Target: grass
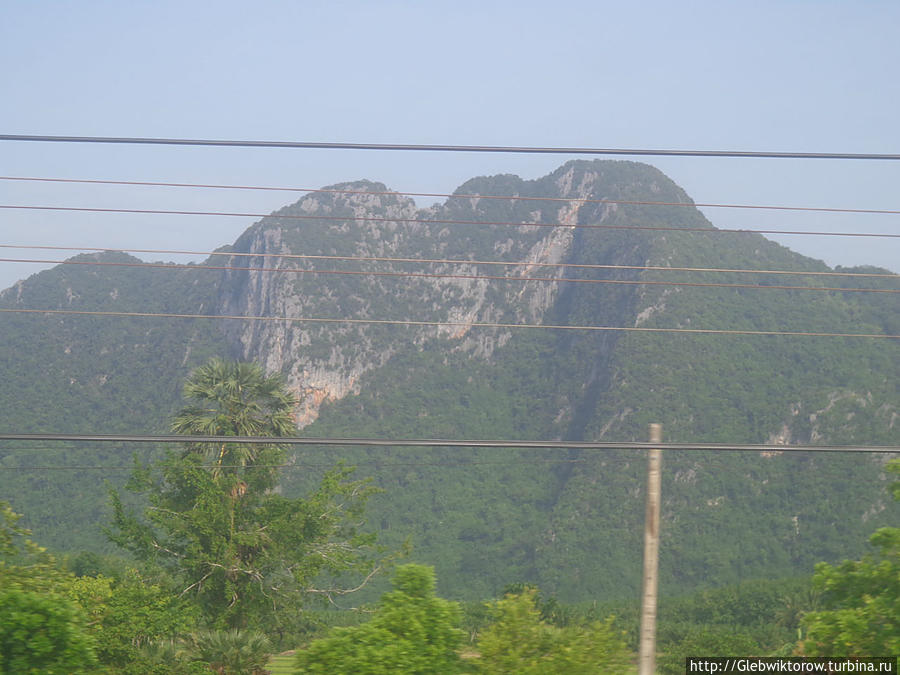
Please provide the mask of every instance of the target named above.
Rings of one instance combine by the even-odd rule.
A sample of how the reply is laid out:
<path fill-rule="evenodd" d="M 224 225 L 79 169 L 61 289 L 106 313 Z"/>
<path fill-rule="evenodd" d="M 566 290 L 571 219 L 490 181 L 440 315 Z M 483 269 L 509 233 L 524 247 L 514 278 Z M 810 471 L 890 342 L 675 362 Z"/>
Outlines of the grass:
<path fill-rule="evenodd" d="M 292 675 L 294 671 L 294 652 L 287 652 L 289 653 L 280 654 L 272 656 L 268 662 L 267 667 L 270 671 L 272 675 Z"/>

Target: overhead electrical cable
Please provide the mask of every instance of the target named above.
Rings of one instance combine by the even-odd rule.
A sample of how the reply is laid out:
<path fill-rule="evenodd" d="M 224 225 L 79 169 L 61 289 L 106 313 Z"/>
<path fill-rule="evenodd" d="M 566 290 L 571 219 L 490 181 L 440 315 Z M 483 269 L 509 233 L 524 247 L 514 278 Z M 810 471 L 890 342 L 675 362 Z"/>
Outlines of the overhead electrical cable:
<path fill-rule="evenodd" d="M 166 434 L 5 433 L 0 433 L 0 441 L 172 443 L 210 443 L 283 445 L 401 447 L 492 448 L 521 449 L 639 450 L 656 448 L 664 450 L 783 452 L 853 452 L 900 453 L 900 446 L 804 445 L 707 443 L 661 443 L 639 442 L 539 440 L 505 439 L 441 439 L 300 437 L 188 435 Z"/>
<path fill-rule="evenodd" d="M 324 324 L 329 323 L 368 325 L 392 325 L 414 327 L 430 326 L 467 329 L 478 328 L 537 329 L 606 332 L 613 331 L 659 333 L 771 336 L 900 339 L 900 335 L 873 333 L 847 333 L 800 331 L 773 331 L 757 330 L 620 326 L 527 324 L 493 322 L 436 321 L 347 318 L 297 317 L 221 315 L 183 313 L 104 311 L 19 308 L 0 308 L 0 313 L 8 313 L 137 318 L 157 318 L 202 319 Z"/>
<path fill-rule="evenodd" d="M 129 466 L 103 465 L 87 465 L 35 466 L 31 465 L 9 466 L 0 465 L 0 471 L 52 471 L 56 470 L 69 471 L 81 471 L 98 470 L 107 471 L 126 470 L 131 471 L 135 467 Z M 377 464 L 373 463 L 360 463 L 354 462 L 353 467 L 371 467 L 375 471 L 394 467 L 407 469 L 414 468 L 434 468 L 463 467 L 471 465 L 503 465 L 508 464 L 509 460 L 496 462 L 421 463 L 410 463 L 406 464 L 394 463 Z M 334 464 L 327 465 L 315 464 L 288 464 L 284 465 L 264 465 L 252 467 L 257 468 L 291 470 L 304 470 L 333 468 Z M 549 463 L 582 463 L 586 460 L 551 459 L 553 460 L 545 460 Z M 206 469 L 219 468 L 238 468 L 234 466 L 200 466 L 196 468 Z M 529 457 L 529 461 L 540 461 Z"/>
<path fill-rule="evenodd" d="M 605 270 L 640 270 L 674 272 L 762 274 L 801 276 L 848 277 L 900 279 L 900 275 L 893 273 L 776 270 L 762 269 L 729 268 L 681 267 L 643 265 L 598 264 L 533 261 L 510 261 L 467 259 L 444 259 L 367 256 L 350 256 L 310 254 L 216 251 L 106 247 L 0 244 L 1 249 L 111 252 L 109 251 L 165 255 L 183 255 L 288 259 L 375 262 L 510 266 L 566 268 Z"/>
<path fill-rule="evenodd" d="M 873 214 L 900 214 L 900 210 L 776 205 L 757 205 L 726 203 L 674 202 L 614 199 L 597 199 L 573 197 L 539 197 L 533 196 L 399 191 L 393 190 L 356 190 L 332 188 L 310 188 L 248 185 L 192 183 L 149 181 L 137 181 L 40 177 L 0 176 L 0 180 L 102 185 L 136 186 L 242 190 L 253 191 L 275 191 L 334 194 L 386 196 L 437 197 L 449 199 L 521 201 L 654 206 L 710 208 L 767 210 L 836 213 Z"/>
<path fill-rule="evenodd" d="M 695 227 L 632 225 L 593 224 L 537 223 L 514 221 L 476 221 L 453 219 L 434 219 L 370 216 L 335 216 L 304 214 L 292 214 L 210 211 L 84 207 L 37 205 L 21 205 L 1 204 L 0 209 L 124 214 L 234 217 L 303 220 L 333 221 L 344 222 L 348 221 L 448 225 L 465 225 L 591 229 L 636 230 L 682 232 L 762 234 L 891 238 L 900 238 L 900 233 L 809 231 L 735 228 Z"/>
<path fill-rule="evenodd" d="M 63 260 L 0 258 L 0 262 L 14 263 L 145 268 L 169 270 L 199 270 L 323 275 L 379 277 L 501 281 L 506 282 L 533 282 L 556 283 L 667 286 L 682 287 L 785 290 L 833 292 L 874 293 L 900 293 L 900 289 L 806 286 L 773 284 L 728 283 L 626 279 L 607 279 L 513 276 L 449 273 L 436 272 L 432 273 L 422 272 L 359 270 L 329 270 L 282 267 L 252 267 L 217 265 L 193 265 L 189 264 L 86 260 Z"/>
<path fill-rule="evenodd" d="M 426 466 L 459 466 L 471 464 L 506 464 L 509 460 L 499 459 L 487 460 L 477 459 L 465 460 L 449 461 L 412 461 L 366 460 L 354 461 L 352 466 L 375 466 L 382 467 L 401 466 L 405 467 Z M 327 463 L 317 462 L 298 461 L 278 464 L 254 464 L 250 465 L 234 464 L 218 464 L 198 465 L 199 468 L 283 468 L 295 466 L 330 468 L 334 467 L 334 462 Z M 33 451 L 44 451 L 69 452 L 75 449 L 71 446 L 60 448 L 49 446 L 40 446 L 36 447 L 0 448 L 0 452 L 19 453 L 27 453 Z M 547 457 L 539 457 L 529 456 L 529 461 L 552 463 L 582 463 L 589 460 L 585 458 Z M 104 464 L 105 465 L 92 465 L 98 468 L 113 468 L 134 469 L 133 464 L 128 466 Z M 72 465 L 54 465 L 61 468 L 91 468 L 89 467 L 76 467 Z M 12 466 L 0 464 L 0 468 L 25 468 L 21 465 Z M 628 461 L 628 458 L 610 458 L 610 461 Z M 2 459 L 13 456 L 9 454 Z"/>
<path fill-rule="evenodd" d="M 505 465 L 510 463 L 510 459 L 502 460 L 467 460 L 424 462 L 364 461 L 353 461 L 353 467 L 372 467 L 376 470 L 399 468 L 430 468 L 463 467 L 477 465 Z M 280 464 L 226 465 L 197 465 L 196 468 L 207 469 L 330 469 L 335 467 L 334 462 L 330 463 L 293 462 Z M 112 465 L 108 464 L 96 465 L 0 465 L 0 470 L 134 470 L 134 465 Z M 575 464 L 586 463 L 590 460 L 586 458 L 528 457 L 529 462 L 553 464 Z M 622 458 L 618 457 L 605 460 L 620 462 L 633 461 L 633 458 Z"/>
<path fill-rule="evenodd" d="M 0 141 L 112 144 L 189 146 L 350 150 L 453 152 L 549 154 L 708 157 L 787 159 L 874 160 L 900 160 L 900 154 L 870 153 L 745 151 L 737 150 L 664 149 L 510 146 L 434 144 L 411 144 L 246 140 L 128 137 L 42 135 L 33 134 L 0 134 Z"/>
<path fill-rule="evenodd" d="M 396 468 L 463 467 L 473 465 L 509 465 L 510 459 L 503 460 L 473 460 L 430 462 L 354 461 L 353 467 L 372 467 L 376 470 Z M 195 468 L 210 469 L 323 469 L 334 468 L 334 463 L 293 462 L 278 464 L 230 465 L 199 465 Z M 134 465 L 44 465 L 40 466 L 30 465 L 0 465 L 0 470 L 134 470 Z M 591 460 L 585 458 L 529 457 L 528 462 L 560 464 L 575 464 L 586 463 Z M 633 458 L 613 458 L 606 461 L 633 461 Z"/>

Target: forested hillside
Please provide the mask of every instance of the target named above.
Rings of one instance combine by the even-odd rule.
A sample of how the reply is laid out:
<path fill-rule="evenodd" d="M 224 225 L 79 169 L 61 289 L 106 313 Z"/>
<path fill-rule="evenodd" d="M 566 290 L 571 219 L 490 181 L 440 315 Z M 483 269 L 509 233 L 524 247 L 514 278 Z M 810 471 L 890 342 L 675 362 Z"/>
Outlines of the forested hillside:
<path fill-rule="evenodd" d="M 4 308 L 132 311 L 280 317 L 284 322 L 5 314 L 0 325 L 1 429 L 12 431 L 163 431 L 180 403 L 179 386 L 187 372 L 213 355 L 259 362 L 269 373 L 281 373 L 301 401 L 296 414 L 305 436 L 645 441 L 648 422 L 662 422 L 666 440 L 682 442 L 898 444 L 900 345 L 892 339 L 778 335 L 733 335 L 552 329 L 545 326 L 726 329 L 752 331 L 899 334 L 900 306 L 894 294 L 814 290 L 808 287 L 860 288 L 882 283 L 876 279 L 802 275 L 830 268 L 756 235 L 718 232 L 690 202 L 684 191 L 651 166 L 628 162 L 570 162 L 545 178 L 529 182 L 509 175 L 471 179 L 444 203 L 424 210 L 377 182 L 347 183 L 312 193 L 257 223 L 207 264 L 230 270 L 64 265 L 20 283 L 0 296 Z M 280 488 L 289 496 L 311 488 L 332 463 L 343 458 L 385 491 L 369 502 L 369 526 L 389 548 L 410 540 L 414 560 L 435 565 L 442 595 L 483 599 L 512 582 L 530 581 L 565 600 L 635 596 L 638 588 L 645 461 L 641 453 L 625 452 L 303 447 L 292 454 Z M 662 590 L 672 592 L 754 578 L 808 574 L 815 562 L 857 556 L 874 527 L 896 520 L 897 509 L 884 490 L 883 458 L 864 454 L 719 454 L 682 451 L 664 457 Z M 15 469 L 20 466 L 129 466 L 134 445 L 27 450 L 22 442 L 0 449 L 0 493 L 24 514 L 40 541 L 67 549 L 104 548 L 99 526 L 108 519 L 101 477 L 120 484 L 127 471 Z M 777 275 L 664 270 L 684 267 L 795 272 Z M 136 262 L 123 254 L 105 253 L 79 261 Z M 365 323 L 380 320 L 426 322 L 421 325 Z M 312 322 L 303 319 L 355 319 L 360 323 Z"/>
<path fill-rule="evenodd" d="M 0 322 L 0 366 L 4 385 L 0 391 L 1 428 L 8 431 L 93 433 L 140 432 L 160 433 L 169 431 L 171 413 L 179 407 L 183 378 L 190 369 L 228 350 L 212 322 L 139 318 L 4 313 Z M 41 535 L 44 542 L 64 550 L 109 549 L 100 528 L 110 518 L 103 481 L 124 482 L 134 452 L 145 458 L 160 453 L 160 448 L 103 444 L 59 444 L 13 442 L 0 444 L 0 494 L 27 515 L 28 526 Z M 103 262 L 100 266 L 76 264 L 60 266 L 23 281 L 0 294 L 0 307 L 64 310 L 193 313 L 208 311 L 215 292 L 216 272 L 119 266 L 140 261 L 130 256 L 111 252 L 76 257 L 74 262 Z M 81 470 L 53 470 L 58 466 L 88 467 Z M 42 467 L 28 470 L 14 468 L 21 466 Z"/>

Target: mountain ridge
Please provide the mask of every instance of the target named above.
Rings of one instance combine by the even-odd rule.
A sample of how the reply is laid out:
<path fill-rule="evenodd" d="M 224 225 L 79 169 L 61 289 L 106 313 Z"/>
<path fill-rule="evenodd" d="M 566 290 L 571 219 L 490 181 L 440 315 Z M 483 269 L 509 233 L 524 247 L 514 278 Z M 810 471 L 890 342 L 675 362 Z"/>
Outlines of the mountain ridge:
<path fill-rule="evenodd" d="M 799 273 L 830 269 L 753 233 L 720 233 L 691 203 L 685 192 L 655 168 L 630 161 L 573 161 L 530 182 L 511 175 L 472 178 L 454 194 L 532 197 L 526 201 L 457 196 L 425 209 L 377 182 L 359 181 L 322 188 L 263 218 L 205 262 L 182 270 L 61 265 L 0 293 L 3 307 L 104 309 L 283 317 L 286 321 L 161 320 L 7 315 L 0 329 L 3 374 L 2 428 L 30 431 L 165 431 L 183 377 L 212 354 L 262 363 L 268 372 L 280 372 L 302 400 L 297 419 L 308 436 L 645 440 L 648 422 L 663 422 L 667 440 L 689 442 L 898 444 L 900 352 L 895 341 L 777 336 L 725 336 L 478 326 L 489 323 L 884 333 L 896 329 L 900 308 L 891 294 L 654 285 L 650 282 L 748 283 L 747 274 L 665 271 L 665 267 L 785 269 L 799 274 L 752 278 L 754 283 L 805 286 L 814 283 Z M 302 467 L 343 457 L 387 490 L 373 502 L 370 522 L 389 546 L 411 536 L 418 556 L 439 566 L 438 578 L 451 596 L 483 597 L 514 581 L 534 581 L 565 598 L 606 597 L 633 591 L 639 580 L 639 525 L 643 512 L 641 460 L 626 452 L 540 454 L 513 448 L 496 451 L 297 449 L 282 482 L 285 493 L 306 491 L 316 478 Z M 663 579 L 686 588 L 773 573 L 802 574 L 816 561 L 854 555 L 874 525 L 895 519 L 897 509 L 884 497 L 880 460 L 793 454 L 763 456 L 675 453 L 665 463 Z M 74 549 L 86 521 L 103 522 L 102 494 L 39 473 L 2 471 L 2 487 L 46 542 Z M 70 447 L 46 455 L 47 461 L 127 463 L 128 449 Z M 311 323 L 302 318 L 446 322 L 453 326 Z M 0 448 L 0 467 L 29 465 L 30 453 Z M 128 261 L 124 254 L 101 253 L 82 260 Z M 407 259 L 468 262 L 412 264 Z M 587 283 L 601 273 L 613 283 Z M 50 489 L 51 500 L 34 498 Z"/>

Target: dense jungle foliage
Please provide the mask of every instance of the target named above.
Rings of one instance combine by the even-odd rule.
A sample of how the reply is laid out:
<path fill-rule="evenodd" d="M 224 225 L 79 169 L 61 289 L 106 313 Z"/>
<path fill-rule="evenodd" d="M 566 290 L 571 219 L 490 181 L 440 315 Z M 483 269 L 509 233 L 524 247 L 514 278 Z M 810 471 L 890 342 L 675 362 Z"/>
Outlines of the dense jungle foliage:
<path fill-rule="evenodd" d="M 323 598 L 331 602 L 358 591 L 397 559 L 358 530 L 373 489 L 369 481 L 352 481 L 341 467 L 327 473 L 315 493 L 291 499 L 276 493 L 285 450 L 277 441 L 292 432 L 288 414 L 295 402 L 279 376 L 266 376 L 258 366 L 213 360 L 193 372 L 184 389 L 189 403 L 173 419 L 173 430 L 185 434 L 208 433 L 223 439 L 214 443 L 189 442 L 152 466 L 136 465 L 128 488 L 146 494 L 149 505 L 140 515 L 125 508 L 117 491 L 111 490 L 114 518 L 106 535 L 134 558 L 105 558 L 85 553 L 62 562 L 31 541 L 8 503 L 0 503 L 0 673 L 146 673 L 263 675 L 275 650 L 297 645 L 296 673 L 535 673 L 619 673 L 627 671 L 636 645 L 637 602 L 566 604 L 526 583 L 509 584 L 492 602 L 460 604 L 436 597 L 434 571 L 425 565 L 400 565 L 390 590 L 353 625 L 341 627 L 346 612 L 316 612 L 314 606 Z M 754 581 L 660 601 L 658 633 L 659 673 L 681 673 L 685 656 L 698 654 L 861 655 L 891 653 L 900 645 L 896 620 L 900 599 L 900 528 L 880 528 L 870 539 L 877 552 L 836 567 L 821 562 L 812 579 Z M 229 436 L 270 436 L 272 443 L 248 445 L 227 442 Z M 347 575 L 363 581 L 340 587 Z M 900 500 L 899 480 L 889 487 Z M 900 475 L 900 460 L 887 467 Z"/>

